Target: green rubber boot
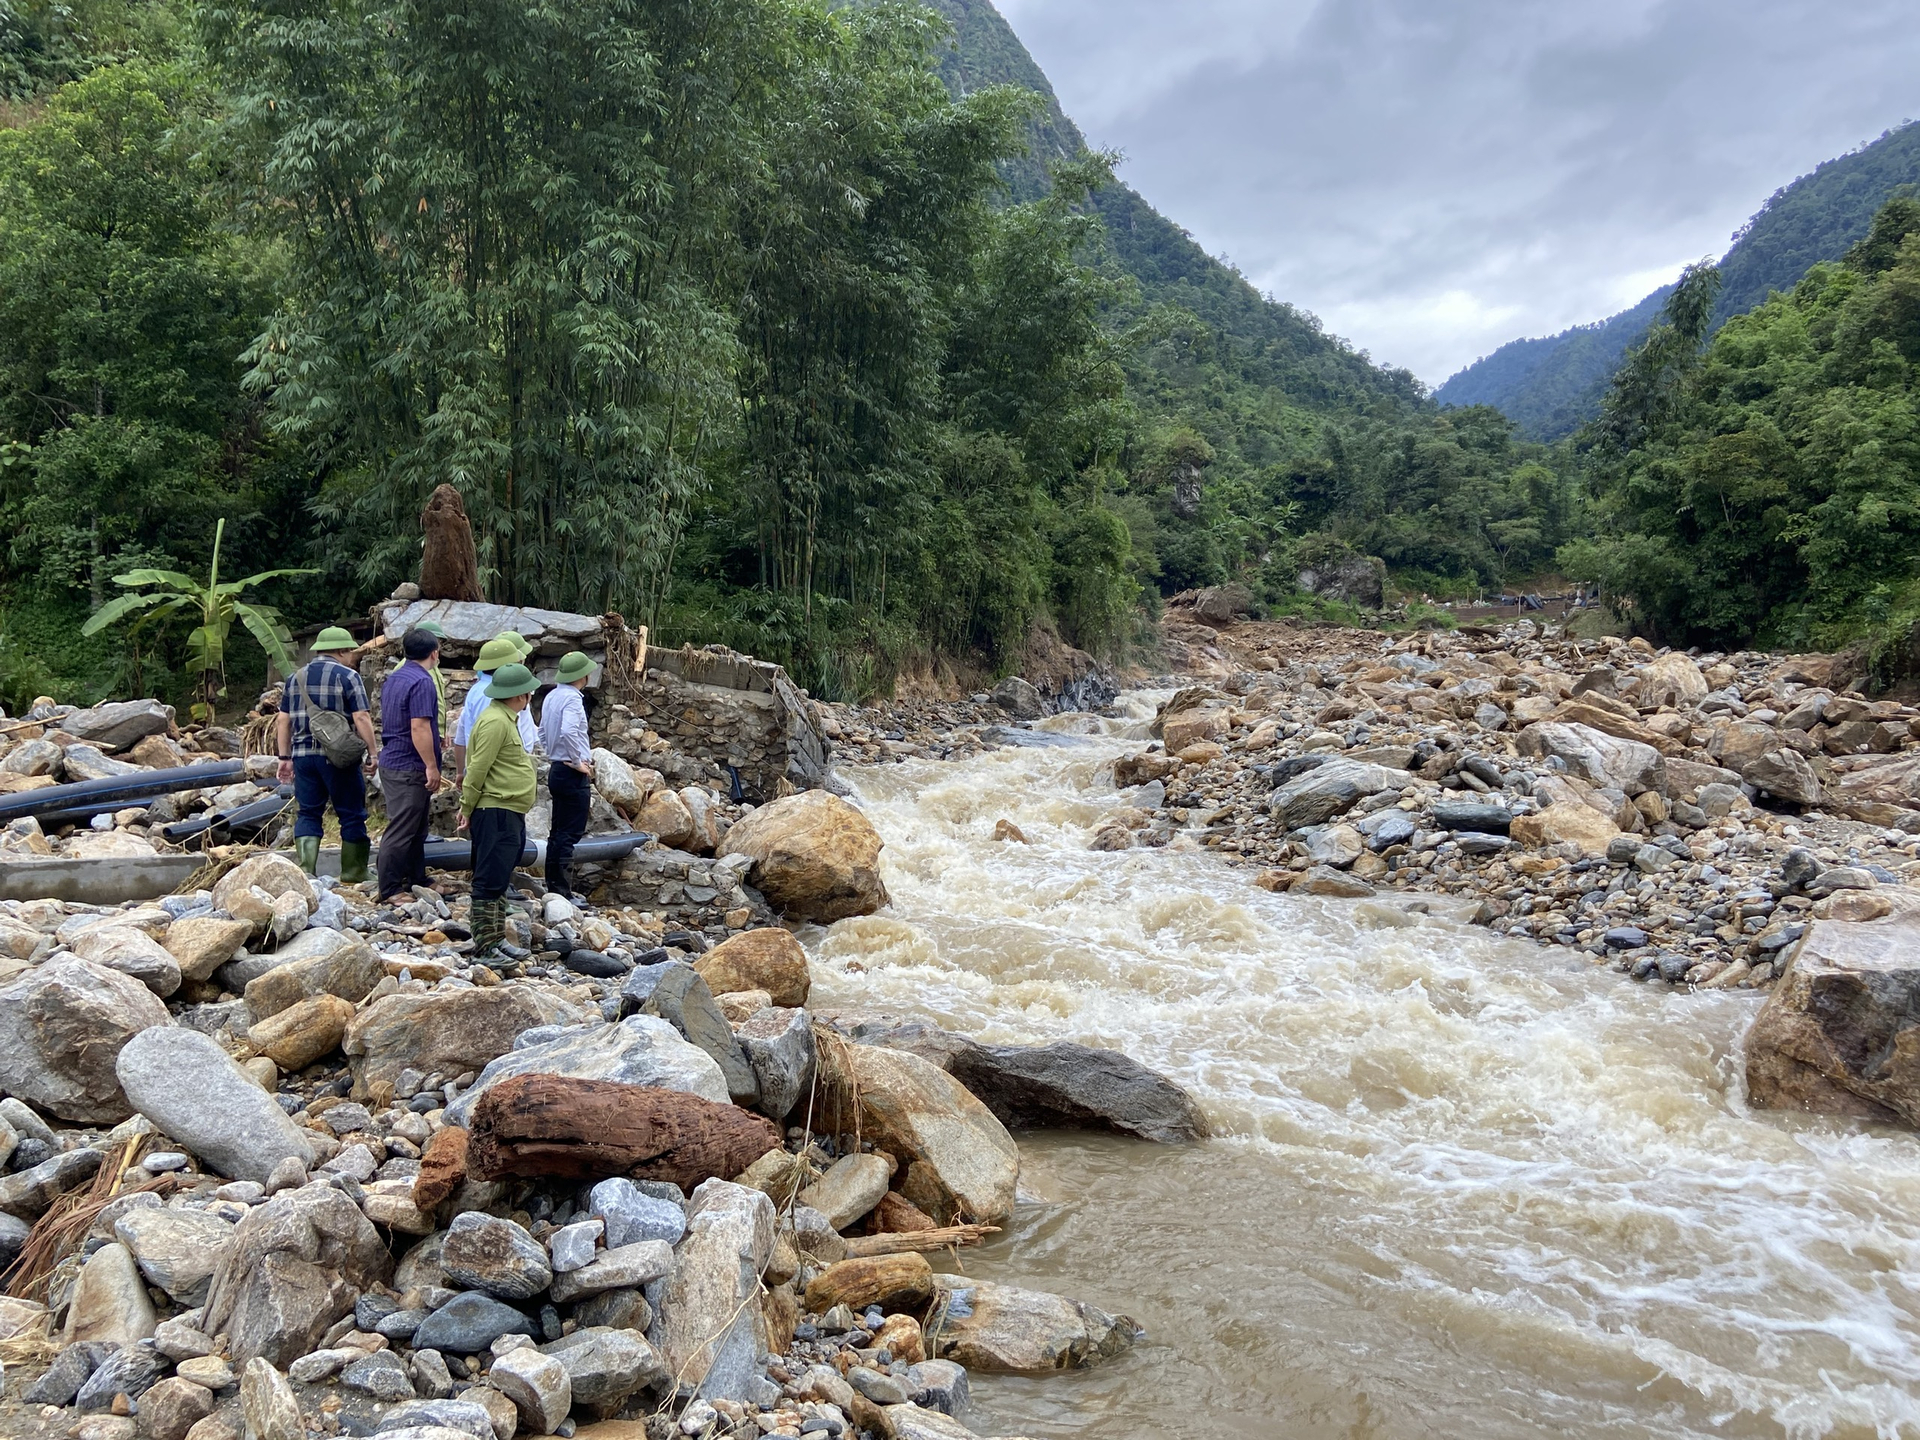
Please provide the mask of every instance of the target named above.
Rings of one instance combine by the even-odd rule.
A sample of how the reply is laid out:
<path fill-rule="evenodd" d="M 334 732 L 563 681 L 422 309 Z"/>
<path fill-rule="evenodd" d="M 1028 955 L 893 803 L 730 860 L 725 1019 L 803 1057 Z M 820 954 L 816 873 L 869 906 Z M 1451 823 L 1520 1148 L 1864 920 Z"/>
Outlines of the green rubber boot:
<path fill-rule="evenodd" d="M 321 844 L 321 836 L 301 836 L 296 838 L 296 853 L 299 866 L 309 876 L 316 875 Z"/>
<path fill-rule="evenodd" d="M 368 871 L 371 846 L 369 841 L 343 842 L 341 847 L 340 882 L 349 884 L 365 882 L 369 878 Z"/>
<path fill-rule="evenodd" d="M 490 900 L 477 900 L 472 903 L 471 916 L 474 949 L 472 957 L 478 961 L 492 957 L 505 936 L 506 902 L 504 898 Z"/>

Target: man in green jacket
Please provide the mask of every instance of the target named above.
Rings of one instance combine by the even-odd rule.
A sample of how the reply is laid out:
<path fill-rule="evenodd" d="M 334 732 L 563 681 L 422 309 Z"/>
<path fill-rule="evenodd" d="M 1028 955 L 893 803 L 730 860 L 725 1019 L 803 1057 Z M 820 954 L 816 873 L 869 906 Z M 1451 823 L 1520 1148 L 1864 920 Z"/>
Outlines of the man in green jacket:
<path fill-rule="evenodd" d="M 486 692 L 489 703 L 476 720 L 467 747 L 465 776 L 460 803 L 460 828 L 469 832 L 472 854 L 472 927 L 476 960 L 495 954 L 505 937 L 506 892 L 525 845 L 525 815 L 534 802 L 537 778 L 532 759 L 521 743 L 517 724 L 539 682 L 525 665 L 505 664 L 493 673 Z"/>

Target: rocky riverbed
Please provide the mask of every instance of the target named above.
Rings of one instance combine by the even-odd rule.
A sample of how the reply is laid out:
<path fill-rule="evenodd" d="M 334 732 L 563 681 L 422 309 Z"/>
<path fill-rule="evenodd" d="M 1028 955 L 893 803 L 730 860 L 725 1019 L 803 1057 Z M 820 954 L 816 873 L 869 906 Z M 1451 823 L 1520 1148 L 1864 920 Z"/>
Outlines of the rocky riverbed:
<path fill-rule="evenodd" d="M 1770 986 L 1812 920 L 1872 921 L 1920 908 L 1920 708 L 1851 691 L 1835 657 L 1658 652 L 1641 640 L 1586 642 L 1546 635 L 1534 624 L 1404 635 L 1250 622 L 1205 625 L 1188 605 L 1170 620 L 1173 650 L 1200 672 L 1146 680 L 1159 696 L 1149 744 L 1114 763 L 1113 779 L 1128 800 L 1091 841 L 1099 850 L 1190 843 L 1260 868 L 1263 887 L 1350 898 L 1401 892 L 1454 896 L 1491 929 L 1567 948 L 1637 979 L 1701 988 Z M 1070 717 L 1020 731 L 1046 708 L 1014 683 L 962 707 L 894 706 L 834 722 L 864 760 L 962 756 L 985 746 L 1070 741 Z"/>

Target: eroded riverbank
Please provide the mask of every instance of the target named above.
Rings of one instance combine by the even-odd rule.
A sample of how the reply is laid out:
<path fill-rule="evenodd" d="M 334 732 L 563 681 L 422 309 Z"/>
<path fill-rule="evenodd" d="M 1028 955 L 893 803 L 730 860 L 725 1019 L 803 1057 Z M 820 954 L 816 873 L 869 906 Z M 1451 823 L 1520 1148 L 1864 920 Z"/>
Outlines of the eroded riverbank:
<path fill-rule="evenodd" d="M 890 911 L 811 934 L 816 1002 L 923 1014 L 983 1039 L 1072 1039 L 1117 1047 L 1198 1094 L 1222 1138 L 1180 1152 L 1072 1135 L 1023 1140 L 1029 1203 L 995 1245 L 964 1257 L 967 1273 L 1043 1285 L 1137 1317 L 1149 1342 L 1110 1366 L 1042 1381 L 976 1380 L 977 1423 L 991 1432 L 1062 1436 L 1345 1435 L 1862 1436 L 1920 1434 L 1920 1140 L 1872 1127 L 1747 1113 L 1738 1043 L 1761 997 L 1633 987 L 1571 954 L 1397 909 L 1408 897 L 1356 902 L 1263 893 L 1248 870 L 1175 846 L 1095 853 L 1089 839 L 1120 800 L 1102 766 L 1140 745 L 1113 732 L 1070 749 L 1006 750 L 946 764 L 918 760 L 853 773 L 862 803 L 885 837 Z M 990 839 L 1000 818 L 1020 826 L 1030 846 Z"/>

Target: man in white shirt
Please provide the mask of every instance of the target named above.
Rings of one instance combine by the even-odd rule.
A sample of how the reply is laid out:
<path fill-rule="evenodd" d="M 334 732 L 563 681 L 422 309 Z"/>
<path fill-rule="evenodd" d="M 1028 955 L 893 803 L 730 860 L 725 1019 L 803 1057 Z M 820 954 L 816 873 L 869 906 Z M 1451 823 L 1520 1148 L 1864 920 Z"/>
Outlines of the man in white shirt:
<path fill-rule="evenodd" d="M 465 698 L 450 739 L 450 759 L 452 774 L 463 774 L 466 751 L 475 722 L 491 701 L 486 693 L 492 674 L 504 664 L 522 663 L 531 650 L 522 637 L 508 631 L 483 645 L 476 661 L 476 679 Z M 538 732 L 529 712 L 531 707 L 525 707 L 515 717 L 522 748 L 532 755 L 538 740 Z"/>
<path fill-rule="evenodd" d="M 552 763 L 549 775 L 552 815 L 545 870 L 548 893 L 572 900 L 570 865 L 575 846 L 586 831 L 590 816 L 592 764 L 591 747 L 582 692 L 590 680 L 594 663 L 584 652 L 574 651 L 563 656 L 557 668 L 555 687 L 545 697 L 539 728 L 541 742 Z"/>

